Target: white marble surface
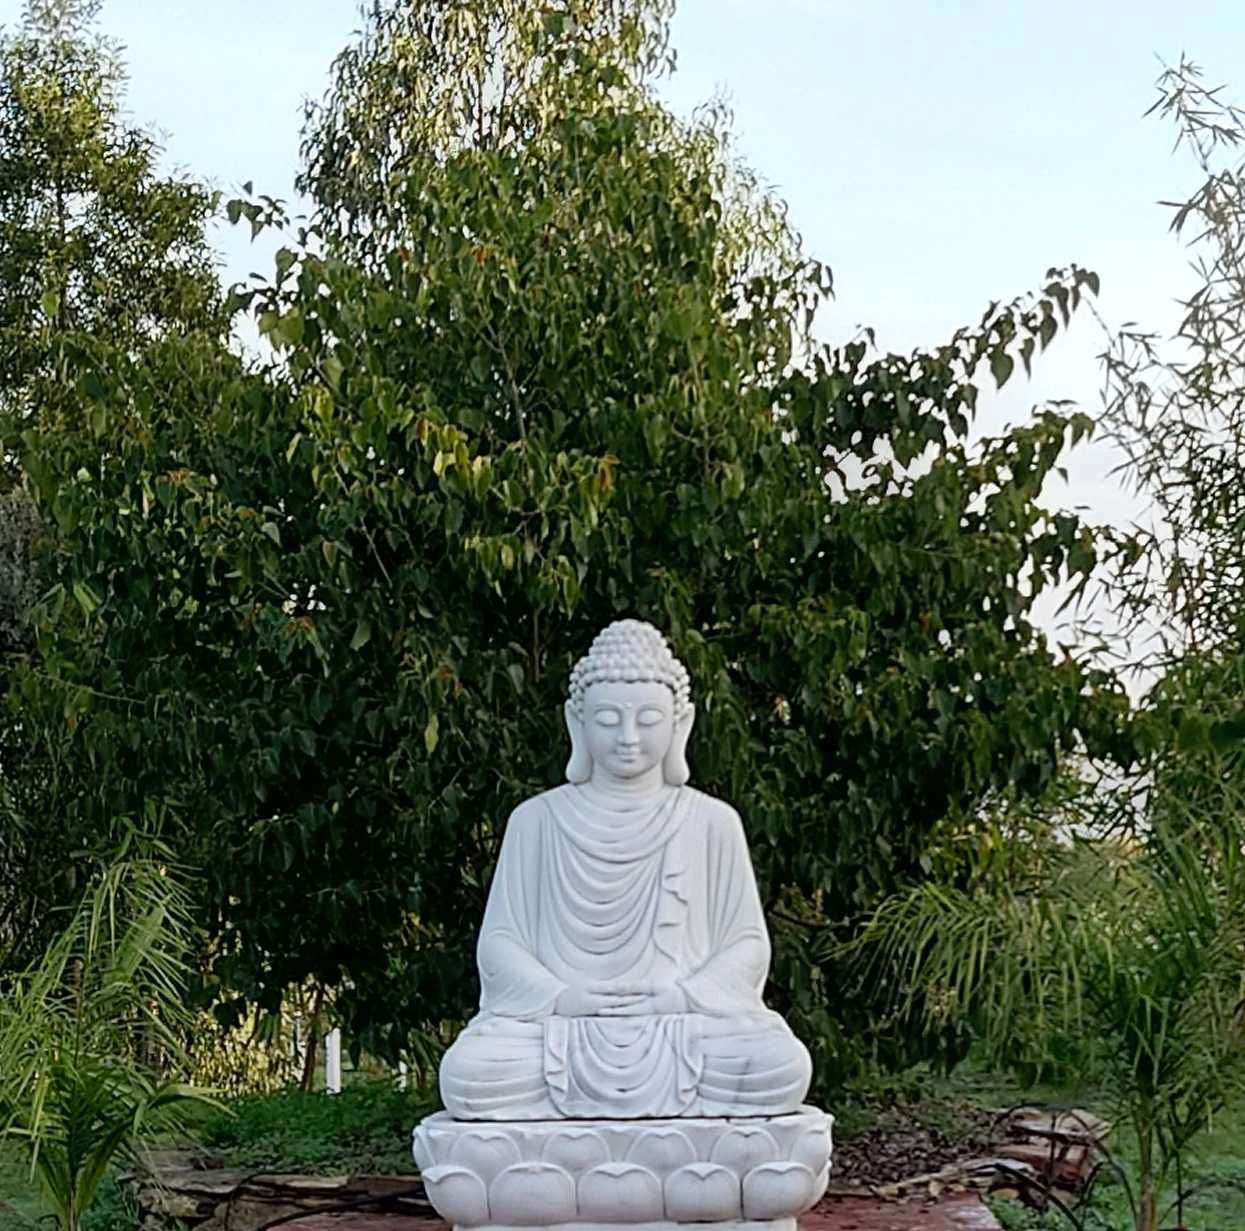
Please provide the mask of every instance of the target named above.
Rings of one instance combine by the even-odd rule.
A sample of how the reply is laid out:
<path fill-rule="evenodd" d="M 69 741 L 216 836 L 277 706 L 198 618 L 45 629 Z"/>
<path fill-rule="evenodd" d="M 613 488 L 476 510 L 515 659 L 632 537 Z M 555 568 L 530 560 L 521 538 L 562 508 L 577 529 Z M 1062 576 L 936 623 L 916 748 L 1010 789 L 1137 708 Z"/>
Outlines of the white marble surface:
<path fill-rule="evenodd" d="M 689 1117 L 642 1121 L 531 1121 L 504 1125 L 460 1122 L 442 1113 L 425 1120 L 414 1133 L 414 1153 L 430 1198 L 440 1214 L 457 1227 L 498 1229 L 508 1226 L 659 1226 L 694 1222 L 780 1224 L 811 1208 L 826 1190 L 831 1152 L 831 1116 L 806 1106 L 786 1116 L 727 1119 Z"/>
<path fill-rule="evenodd" d="M 687 747 L 695 719 L 689 675 L 652 626 L 626 620 L 607 627 L 572 673 L 564 715 L 572 746 L 566 784 L 522 802 L 508 820 L 476 949 L 482 990 L 479 1011 L 446 1053 L 438 1076 L 446 1112 L 428 1119 L 415 1132 L 414 1151 L 433 1204 L 447 1220 L 462 1228 L 537 1226 L 665 1228 L 692 1221 L 785 1229 L 825 1191 L 830 1157 L 830 1117 L 803 1104 L 812 1077 L 808 1052 L 762 998 L 772 952 L 741 818 L 731 806 L 690 786 Z"/>
<path fill-rule="evenodd" d="M 731 807 L 690 787 L 661 786 L 654 797 L 625 812 L 610 810 L 582 788 L 567 784 L 520 805 L 509 821 L 479 940 L 481 1010 L 445 1056 L 439 1077 L 445 1107 L 459 1119 L 525 1119 L 782 1114 L 802 1105 L 812 1075 L 808 1052 L 761 999 L 770 957 L 769 941 L 740 819 Z M 584 1013 L 567 1004 L 568 994 L 586 1001 Z"/>
<path fill-rule="evenodd" d="M 610 624 L 572 671 L 564 714 L 572 745 L 566 784 L 521 803 L 508 820 L 481 927 L 477 956 L 482 990 L 479 1011 L 444 1057 L 439 1076 L 444 1106 L 458 1119 L 504 1121 L 553 1118 L 779 1115 L 801 1106 L 812 1078 L 808 1051 L 761 999 L 772 952 L 741 819 L 731 806 L 690 786 L 686 750 L 696 716 L 689 677 L 656 628 L 635 620 Z"/>

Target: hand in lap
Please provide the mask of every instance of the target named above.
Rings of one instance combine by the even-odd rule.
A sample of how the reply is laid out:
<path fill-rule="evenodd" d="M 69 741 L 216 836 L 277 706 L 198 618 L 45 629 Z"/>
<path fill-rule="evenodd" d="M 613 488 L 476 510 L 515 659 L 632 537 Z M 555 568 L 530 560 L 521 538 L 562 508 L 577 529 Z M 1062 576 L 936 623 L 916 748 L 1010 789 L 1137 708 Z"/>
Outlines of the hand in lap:
<path fill-rule="evenodd" d="M 636 982 L 631 984 L 602 981 L 593 981 L 581 985 L 567 988 L 559 995 L 555 1007 L 556 1015 L 571 1017 L 598 1016 L 655 1016 L 687 1012 L 688 1006 L 685 992 L 675 983 Z"/>

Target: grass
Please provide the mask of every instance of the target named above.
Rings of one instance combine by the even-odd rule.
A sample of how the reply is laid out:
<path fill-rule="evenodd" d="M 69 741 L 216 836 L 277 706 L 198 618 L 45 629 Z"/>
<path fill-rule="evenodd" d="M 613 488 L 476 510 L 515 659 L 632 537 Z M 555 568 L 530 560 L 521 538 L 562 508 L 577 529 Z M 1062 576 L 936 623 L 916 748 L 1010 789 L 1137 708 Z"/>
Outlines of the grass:
<path fill-rule="evenodd" d="M 398 1091 L 389 1079 L 357 1081 L 335 1096 L 291 1090 L 268 1096 L 244 1096 L 230 1102 L 227 1115 L 216 1113 L 202 1125 L 202 1142 L 229 1167 L 260 1168 L 316 1174 L 406 1173 L 413 1170 L 409 1139 L 414 1124 L 432 1109 L 428 1091 Z"/>
<path fill-rule="evenodd" d="M 1174 1182 L 1160 1204 L 1160 1226 L 1174 1228 L 1181 1226 L 1189 1231 L 1245 1231 L 1245 1102 L 1224 1110 L 1218 1117 L 1213 1131 L 1196 1140 L 1183 1178 L 1186 1191 L 1182 1223 L 1177 1220 Z M 1130 1203 L 1124 1183 L 1104 1173 L 1085 1208 L 1077 1213 L 1082 1217 L 1084 1231 L 1130 1231 L 1133 1225 Z M 1040 1214 L 1022 1209 L 1017 1203 L 997 1199 L 990 1204 L 1005 1231 L 1070 1231 L 1072 1224 L 1058 1210 Z M 1043 1091 L 1038 1096 L 1002 1084 L 997 1093 L 1010 1093 L 1012 1103 L 1021 1100 L 1074 1102 L 1107 1116 L 1111 1110 L 1095 1100 L 1092 1090 L 1073 1100 L 1066 1092 Z M 1109 1148 L 1132 1184 L 1136 1171 L 1136 1152 L 1126 1125 L 1117 1126 Z"/>
<path fill-rule="evenodd" d="M 972 1119 L 972 1108 L 999 1109 L 1030 1102 L 1081 1106 L 1105 1116 L 1111 1112 L 1094 1089 L 1072 1091 L 1050 1087 L 1025 1088 L 1009 1078 L 965 1066 L 950 1078 L 938 1078 L 920 1070 L 860 1087 L 836 1112 L 836 1137 L 846 1139 L 870 1129 L 914 1122 L 956 1138 Z M 1245 1231 L 1245 1103 L 1230 1107 L 1218 1117 L 1213 1131 L 1198 1140 L 1184 1178 L 1189 1195 L 1183 1210 L 1186 1231 Z M 1077 1212 L 1083 1219 L 1083 1231 L 1132 1231 L 1132 1218 L 1124 1186 L 1104 1175 L 1086 1209 Z M 1005 1231 L 1072 1231 L 1072 1224 L 1056 1209 L 1039 1214 L 1010 1199 L 991 1199 L 991 1207 Z M 1112 1152 L 1130 1178 L 1135 1172 L 1135 1151 L 1123 1126 L 1113 1135 Z M 1163 1202 L 1161 1226 L 1174 1228 L 1178 1226 L 1172 1191 Z"/>
<path fill-rule="evenodd" d="M 11 1143 L 0 1142 L 0 1231 L 29 1231 L 36 1220 L 47 1212 L 30 1177 L 28 1163 L 22 1153 Z"/>
<path fill-rule="evenodd" d="M 266 1096 L 246 1096 L 232 1100 L 226 1114 L 214 1111 L 199 1115 L 198 1139 L 226 1167 L 321 1174 L 411 1173 L 414 1168 L 410 1152 L 410 1132 L 416 1122 L 431 1110 L 428 1092 L 396 1090 L 388 1079 L 363 1079 L 346 1086 L 341 1095 L 307 1094 L 293 1090 Z M 15 1144 L 0 1142 L 0 1231 L 47 1231 L 50 1223 L 38 1221 L 49 1213 L 30 1179 L 27 1161 Z M 127 1188 L 113 1178 L 106 1181 L 85 1222 L 85 1231 L 128 1231 L 139 1226 L 140 1217 Z"/>
<path fill-rule="evenodd" d="M 29 1164 L 23 1153 L 12 1143 L 0 1141 L 0 1231 L 48 1231 L 53 1225 L 49 1208 L 43 1201 L 30 1177 Z M 132 1231 L 140 1226 L 141 1215 L 130 1189 L 121 1183 L 114 1171 L 101 1185 L 94 1203 L 83 1219 L 83 1231 Z"/>

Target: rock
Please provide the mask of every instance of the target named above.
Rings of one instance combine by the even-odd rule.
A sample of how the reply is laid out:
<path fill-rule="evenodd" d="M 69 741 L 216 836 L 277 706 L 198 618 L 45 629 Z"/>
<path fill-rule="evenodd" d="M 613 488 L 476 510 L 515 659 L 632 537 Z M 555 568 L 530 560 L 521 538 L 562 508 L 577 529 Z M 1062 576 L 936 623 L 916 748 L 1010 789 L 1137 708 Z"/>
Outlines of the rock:
<path fill-rule="evenodd" d="M 302 1211 L 305 1207 L 296 1202 L 276 1203 L 266 1200 L 243 1197 L 223 1205 L 209 1221 L 201 1225 L 201 1231 L 254 1231 L 279 1218 Z"/>
<path fill-rule="evenodd" d="M 254 1186 L 277 1190 L 288 1189 L 297 1192 L 330 1194 L 337 1196 L 341 1191 L 349 1186 L 349 1177 L 344 1175 L 334 1176 L 312 1176 L 289 1173 L 272 1173 L 252 1177 L 249 1183 Z"/>
<path fill-rule="evenodd" d="M 1059 1111 L 1044 1110 L 1039 1107 L 1020 1107 L 1009 1113 L 1003 1125 L 1012 1136 L 1052 1138 L 1062 1142 L 1100 1147 L 1108 1140 L 1112 1126 L 1109 1122 L 1083 1109 L 1075 1108 Z"/>
<path fill-rule="evenodd" d="M 185 1194 L 164 1189 L 147 1188 L 141 1191 L 138 1197 L 139 1208 L 144 1212 L 169 1218 L 175 1218 L 190 1222 L 199 1222 L 205 1217 L 203 1202 L 198 1198 Z M 211 1212 L 211 1206 L 207 1212 Z"/>
<path fill-rule="evenodd" d="M 877 1190 L 881 1194 L 885 1195 L 890 1191 L 902 1196 L 924 1191 L 935 1197 L 945 1191 L 953 1192 L 966 1190 L 991 1191 L 1009 1178 L 1019 1178 L 1018 1171 L 1025 1179 L 1036 1178 L 1036 1172 L 1026 1164 L 1000 1156 L 972 1158 L 943 1168 L 936 1172 L 915 1176 L 894 1185 L 886 1186 Z"/>
<path fill-rule="evenodd" d="M 308 1216 L 353 1202 L 375 1201 L 377 1210 L 386 1205 L 406 1217 L 426 1216 L 431 1211 L 418 1176 L 312 1176 L 284 1173 L 258 1174 L 238 1169 L 203 1171 L 181 1167 L 157 1177 L 129 1177 L 137 1187 L 138 1203 L 145 1214 L 144 1231 L 168 1227 L 168 1219 L 176 1218 L 195 1231 L 251 1231 L 285 1215 L 305 1212 Z"/>
<path fill-rule="evenodd" d="M 1051 1141 L 1028 1140 L 1008 1143 L 999 1149 L 1003 1157 L 1027 1164 L 1046 1180 L 1070 1189 L 1078 1190 L 1086 1181 L 1093 1164 L 1093 1151 L 1089 1145 L 1068 1145 Z"/>
<path fill-rule="evenodd" d="M 201 1170 L 189 1168 L 157 1172 L 143 1182 L 143 1186 L 194 1196 L 219 1199 L 230 1195 L 253 1176 L 254 1172 L 244 1169 Z"/>

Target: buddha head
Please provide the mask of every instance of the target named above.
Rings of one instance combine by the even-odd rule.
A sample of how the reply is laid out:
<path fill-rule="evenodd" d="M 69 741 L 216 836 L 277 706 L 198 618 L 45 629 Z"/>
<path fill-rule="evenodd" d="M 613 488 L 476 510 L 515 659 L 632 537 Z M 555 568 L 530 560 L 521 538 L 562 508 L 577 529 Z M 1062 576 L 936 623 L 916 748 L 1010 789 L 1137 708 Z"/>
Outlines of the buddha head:
<path fill-rule="evenodd" d="M 612 623 L 595 638 L 587 655 L 579 660 L 571 674 L 565 715 L 573 749 L 565 774 L 571 783 L 584 783 L 592 777 L 594 764 L 619 786 L 642 781 L 660 764 L 666 784 L 683 786 L 690 777 L 685 751 L 695 717 L 688 672 L 672 653 L 663 635 L 649 623 L 628 619 Z"/>

